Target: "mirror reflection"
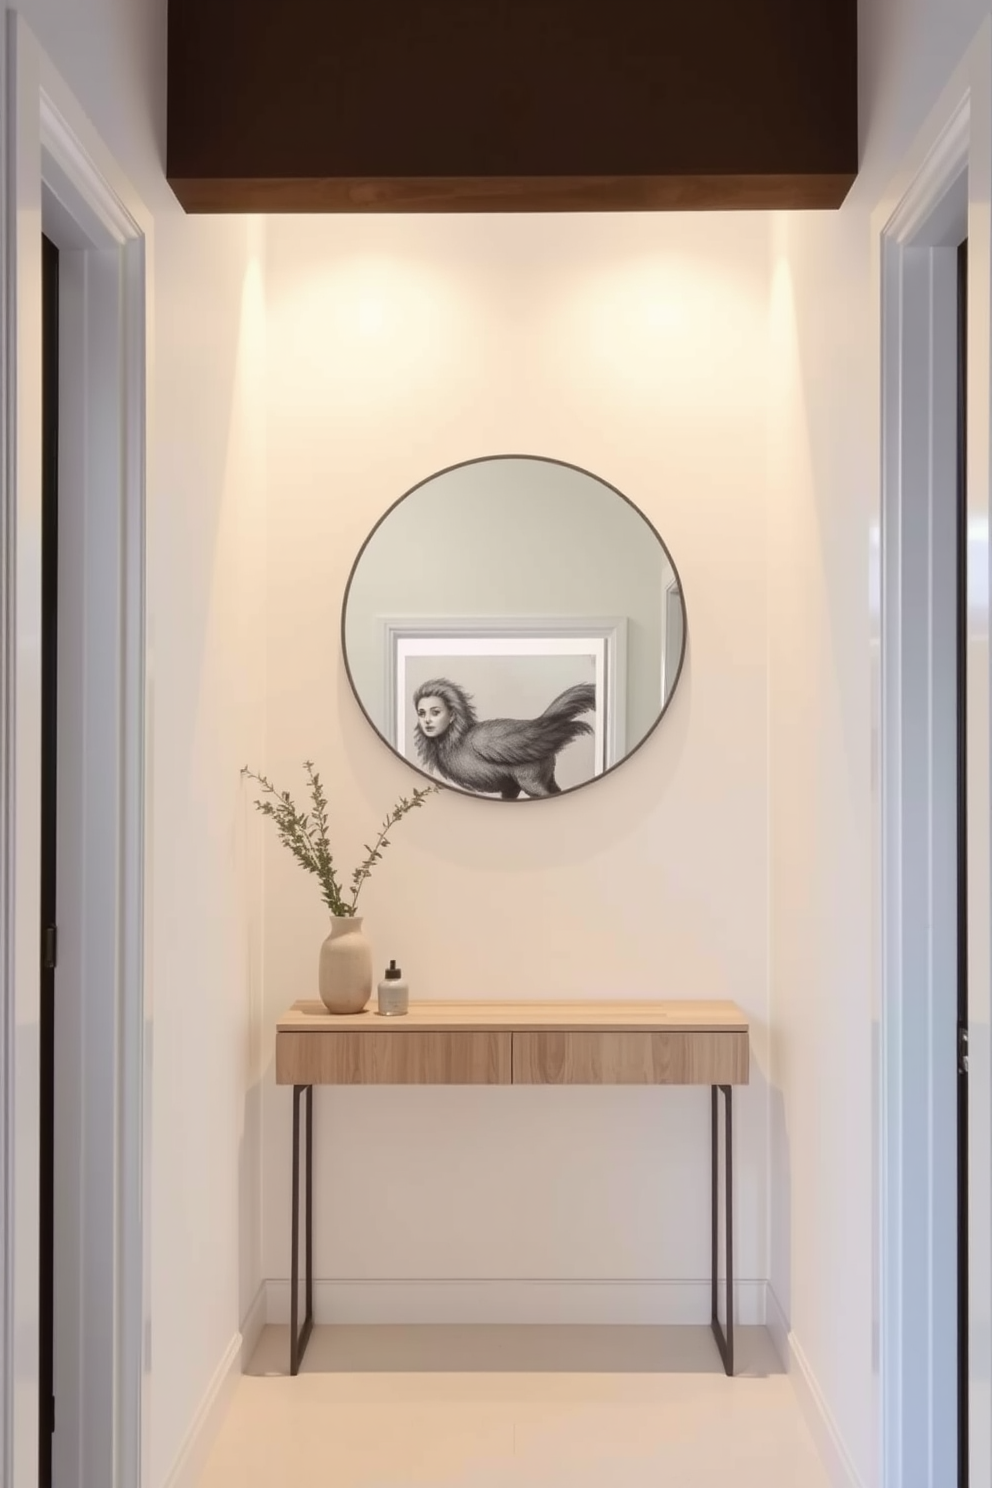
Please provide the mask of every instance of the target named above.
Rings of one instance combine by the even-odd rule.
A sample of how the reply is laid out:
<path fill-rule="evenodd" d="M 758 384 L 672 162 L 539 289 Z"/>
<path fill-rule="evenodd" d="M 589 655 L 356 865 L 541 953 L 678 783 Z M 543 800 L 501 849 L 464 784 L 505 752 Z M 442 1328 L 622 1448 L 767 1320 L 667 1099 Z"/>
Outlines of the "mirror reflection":
<path fill-rule="evenodd" d="M 350 682 L 370 723 L 397 754 L 442 785 L 475 795 L 505 800 L 543 799 L 583 786 L 623 762 L 656 727 L 674 691 L 683 663 L 686 633 L 684 598 L 675 565 L 659 534 L 630 501 L 602 480 L 573 466 L 540 457 L 505 456 L 471 461 L 434 475 L 399 500 L 376 526 L 355 561 L 343 604 L 342 638 Z"/>

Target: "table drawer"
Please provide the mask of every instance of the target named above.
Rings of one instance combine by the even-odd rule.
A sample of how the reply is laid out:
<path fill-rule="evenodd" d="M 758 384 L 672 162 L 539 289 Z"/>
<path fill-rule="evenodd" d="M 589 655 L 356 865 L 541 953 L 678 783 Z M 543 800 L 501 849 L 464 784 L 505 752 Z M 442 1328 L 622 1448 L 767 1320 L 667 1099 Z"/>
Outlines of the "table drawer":
<path fill-rule="evenodd" d="M 518 1084 L 701 1084 L 746 1084 L 749 1078 L 748 1033 L 729 1031 L 651 1032 L 606 1030 L 602 1031 L 516 1031 L 513 1035 L 513 1083 Z"/>
<path fill-rule="evenodd" d="M 449 1085 L 510 1084 L 511 1072 L 511 1032 L 490 1031 L 409 1031 L 392 1028 L 380 1031 L 322 1031 L 318 1033 L 278 1032 L 276 1043 L 276 1076 L 278 1084 L 404 1084 Z"/>

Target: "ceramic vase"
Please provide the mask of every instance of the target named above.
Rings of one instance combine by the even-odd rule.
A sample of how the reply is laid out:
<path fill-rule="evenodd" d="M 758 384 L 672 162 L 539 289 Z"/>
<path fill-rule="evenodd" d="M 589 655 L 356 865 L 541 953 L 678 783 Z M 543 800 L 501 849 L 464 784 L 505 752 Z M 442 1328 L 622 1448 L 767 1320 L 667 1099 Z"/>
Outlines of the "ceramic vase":
<path fill-rule="evenodd" d="M 319 996 L 328 1012 L 334 1014 L 353 1014 L 361 1012 L 369 1002 L 373 985 L 373 965 L 371 948 L 363 932 L 363 919 L 359 917 L 332 917 L 330 934 L 321 946 L 319 962 Z"/>

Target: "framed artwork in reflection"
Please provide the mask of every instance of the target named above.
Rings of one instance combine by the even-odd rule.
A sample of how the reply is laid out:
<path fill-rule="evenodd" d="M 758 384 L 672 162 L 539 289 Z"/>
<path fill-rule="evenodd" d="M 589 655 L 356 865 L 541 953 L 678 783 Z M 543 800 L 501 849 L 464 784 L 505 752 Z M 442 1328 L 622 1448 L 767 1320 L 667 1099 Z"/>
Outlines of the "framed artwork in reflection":
<path fill-rule="evenodd" d="M 487 620 L 475 618 L 384 619 L 387 738 L 400 755 L 444 785 L 472 794 L 507 799 L 542 798 L 578 787 L 616 764 L 624 756 L 626 622 L 623 618 L 593 619 L 530 618 Z"/>

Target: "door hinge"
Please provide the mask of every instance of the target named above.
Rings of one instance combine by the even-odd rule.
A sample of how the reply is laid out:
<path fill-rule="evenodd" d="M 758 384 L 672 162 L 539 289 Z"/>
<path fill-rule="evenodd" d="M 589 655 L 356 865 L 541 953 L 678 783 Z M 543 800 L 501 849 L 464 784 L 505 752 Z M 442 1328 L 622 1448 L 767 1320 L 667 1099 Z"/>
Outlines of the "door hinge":
<path fill-rule="evenodd" d="M 58 934 L 57 926 L 50 926 L 45 928 L 44 937 L 43 966 L 45 970 L 54 970 L 57 966 Z"/>
<path fill-rule="evenodd" d="M 968 1029 L 966 1025 L 959 1023 L 957 1040 L 958 1056 L 958 1074 L 967 1074 L 969 1066 L 968 1053 Z"/>

